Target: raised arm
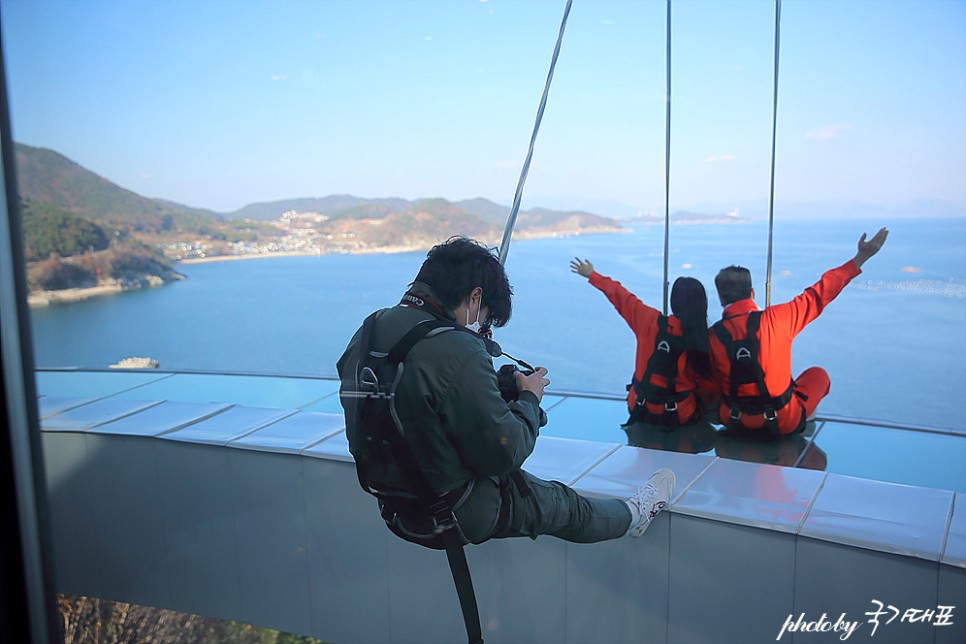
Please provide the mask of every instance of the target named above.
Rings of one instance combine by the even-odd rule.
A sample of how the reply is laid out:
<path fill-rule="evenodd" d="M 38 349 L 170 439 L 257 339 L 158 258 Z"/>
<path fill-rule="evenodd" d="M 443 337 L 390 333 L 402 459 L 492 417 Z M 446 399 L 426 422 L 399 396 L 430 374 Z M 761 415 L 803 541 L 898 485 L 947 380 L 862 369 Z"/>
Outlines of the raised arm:
<path fill-rule="evenodd" d="M 593 264 L 589 260 L 574 258 L 570 263 L 572 272 L 587 278 L 590 284 L 604 293 L 608 299 L 631 328 L 637 334 L 640 327 L 652 324 L 657 320 L 660 312 L 645 304 L 617 281 L 602 275 L 595 271 Z"/>
<path fill-rule="evenodd" d="M 866 233 L 863 233 L 857 245 L 857 251 L 852 261 L 855 263 L 856 267 L 860 269 L 865 262 L 879 251 L 884 244 L 888 235 L 888 229 L 883 226 L 870 240 L 866 241 Z"/>

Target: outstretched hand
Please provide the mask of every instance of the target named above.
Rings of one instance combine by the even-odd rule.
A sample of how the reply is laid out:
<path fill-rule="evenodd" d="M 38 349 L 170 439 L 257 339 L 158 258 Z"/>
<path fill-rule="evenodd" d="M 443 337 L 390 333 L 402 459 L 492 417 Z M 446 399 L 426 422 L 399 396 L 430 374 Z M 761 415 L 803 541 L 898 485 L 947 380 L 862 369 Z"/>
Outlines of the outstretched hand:
<path fill-rule="evenodd" d="M 888 235 L 888 229 L 883 227 L 870 239 L 866 241 L 866 233 L 863 233 L 858 243 L 858 247 L 857 252 L 853 260 L 857 267 L 861 268 L 865 261 L 877 253 L 884 244 Z"/>
<path fill-rule="evenodd" d="M 588 260 L 581 260 L 578 258 L 574 258 L 570 263 L 571 271 L 588 279 L 594 271 L 594 265 Z"/>

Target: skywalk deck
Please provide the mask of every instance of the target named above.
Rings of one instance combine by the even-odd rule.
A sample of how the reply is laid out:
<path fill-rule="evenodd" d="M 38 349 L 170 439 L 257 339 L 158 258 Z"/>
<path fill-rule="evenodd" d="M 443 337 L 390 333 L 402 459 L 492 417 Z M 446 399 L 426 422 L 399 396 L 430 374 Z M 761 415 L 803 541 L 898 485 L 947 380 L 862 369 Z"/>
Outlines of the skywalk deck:
<path fill-rule="evenodd" d="M 789 617 L 817 621 L 823 613 L 860 622 L 850 641 L 960 642 L 966 639 L 966 436 L 941 430 L 881 426 L 848 419 L 821 418 L 809 434 L 775 450 L 723 440 L 700 430 L 678 436 L 632 436 L 633 447 L 620 426 L 625 412 L 620 397 L 560 391 L 543 399 L 551 420 L 525 467 L 538 476 L 563 481 L 590 495 L 626 497 L 657 467 L 671 467 L 679 484 L 671 505 L 642 538 L 579 546 L 550 538 L 493 541 L 469 550 L 487 642 L 775 641 Z M 36 374 L 51 513 L 58 592 L 131 602 L 242 621 L 339 642 L 445 642 L 463 637 L 458 606 L 443 556 L 393 538 L 380 522 L 371 499 L 359 489 L 347 447 L 335 380 L 250 374 L 45 370 Z M 905 610 L 953 606 L 952 624 L 898 622 L 879 626 L 874 636 L 867 614 L 878 602 Z M 809 642 L 840 635 L 787 632 L 781 641 Z M 586 441 L 587 427 L 600 431 L 599 440 Z"/>

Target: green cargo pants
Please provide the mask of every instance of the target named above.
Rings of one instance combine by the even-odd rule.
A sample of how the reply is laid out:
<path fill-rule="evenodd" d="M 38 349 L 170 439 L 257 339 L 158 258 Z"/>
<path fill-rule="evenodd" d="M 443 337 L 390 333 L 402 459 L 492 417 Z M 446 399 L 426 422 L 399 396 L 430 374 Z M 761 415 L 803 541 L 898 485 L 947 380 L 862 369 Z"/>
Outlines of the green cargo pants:
<path fill-rule="evenodd" d="M 508 476 L 477 478 L 468 497 L 454 512 L 465 537 L 472 542 L 479 542 L 489 538 L 501 538 L 527 536 L 533 539 L 545 533 L 575 543 L 590 543 L 622 537 L 628 529 L 632 514 L 623 499 L 598 499 L 583 496 L 562 483 L 542 480 L 522 470 L 522 477 L 526 485 L 520 486 Z M 510 503 L 509 524 L 497 534 L 493 534 L 499 520 L 501 500 L 501 486 L 510 493 L 504 496 Z M 530 489 L 529 495 L 521 487 Z"/>

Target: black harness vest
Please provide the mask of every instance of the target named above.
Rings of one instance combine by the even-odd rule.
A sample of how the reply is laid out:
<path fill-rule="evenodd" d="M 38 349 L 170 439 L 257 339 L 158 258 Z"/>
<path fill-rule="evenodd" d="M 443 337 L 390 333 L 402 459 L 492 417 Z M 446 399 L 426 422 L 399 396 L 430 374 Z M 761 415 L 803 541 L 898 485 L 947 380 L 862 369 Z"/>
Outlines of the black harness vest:
<path fill-rule="evenodd" d="M 689 391 L 675 392 L 679 358 L 684 351 L 683 338 L 670 333 L 667 316 L 660 315 L 658 321 L 658 331 L 655 338 L 655 345 L 640 381 L 634 378 L 628 388 L 634 388 L 636 403 L 629 422 L 639 421 L 673 430 L 682 424 L 688 424 L 695 421 L 701 412 L 696 408 L 693 417 L 681 424 L 677 409 L 677 403 L 686 399 L 692 393 Z M 653 375 L 662 375 L 667 385 L 661 387 L 651 384 Z M 648 409 L 646 403 L 663 405 L 664 409 L 662 413 L 655 414 Z"/>
<path fill-rule="evenodd" d="M 759 362 L 760 346 L 757 334 L 760 325 L 761 311 L 752 311 L 747 316 L 747 334 L 744 340 L 734 340 L 722 320 L 715 323 L 712 328 L 724 347 L 730 363 L 729 392 L 722 392 L 722 398 L 730 410 L 727 428 L 735 432 L 749 431 L 741 424 L 741 415 L 763 415 L 765 420 L 764 427 L 771 436 L 781 435 L 777 419 L 777 412 L 789 402 L 794 392 L 794 381 L 791 381 L 785 391 L 777 397 L 770 396 L 764 381 L 764 373 Z M 758 396 L 738 396 L 739 387 L 746 384 L 756 384 Z"/>

